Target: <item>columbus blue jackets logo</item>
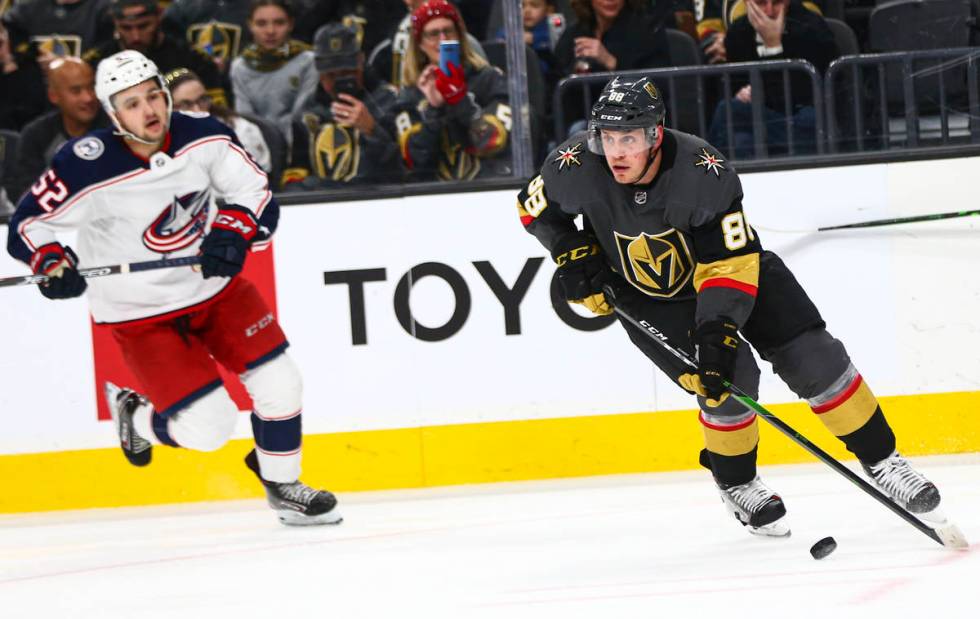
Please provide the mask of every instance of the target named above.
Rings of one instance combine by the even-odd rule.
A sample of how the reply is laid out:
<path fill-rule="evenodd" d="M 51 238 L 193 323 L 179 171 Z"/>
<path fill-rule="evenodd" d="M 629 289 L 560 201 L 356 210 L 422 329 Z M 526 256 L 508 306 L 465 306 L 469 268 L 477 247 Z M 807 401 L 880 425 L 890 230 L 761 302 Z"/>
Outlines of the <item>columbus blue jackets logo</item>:
<path fill-rule="evenodd" d="M 628 281 L 647 295 L 655 297 L 672 297 L 678 293 L 691 278 L 694 270 L 694 263 L 683 235 L 674 228 L 656 235 L 642 233 L 634 237 L 614 232 L 621 260 L 622 272 Z"/>
<path fill-rule="evenodd" d="M 205 228 L 210 200 L 210 191 L 205 191 L 186 194 L 179 197 L 175 196 L 172 201 L 143 233 L 143 244 L 151 250 L 160 253 L 171 253 L 191 245 L 201 237 Z"/>

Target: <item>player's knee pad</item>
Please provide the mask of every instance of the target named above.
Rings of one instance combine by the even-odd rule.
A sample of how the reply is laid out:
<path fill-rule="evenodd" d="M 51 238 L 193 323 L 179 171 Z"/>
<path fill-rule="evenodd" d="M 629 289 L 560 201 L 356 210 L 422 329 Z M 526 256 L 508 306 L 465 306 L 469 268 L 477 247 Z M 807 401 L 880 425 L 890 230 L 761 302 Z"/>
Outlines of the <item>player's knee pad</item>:
<path fill-rule="evenodd" d="M 224 445 L 232 435 L 238 416 L 238 408 L 224 389 L 220 388 L 202 397 L 187 407 L 179 411 L 169 420 L 168 427 L 169 434 L 178 445 L 198 451 L 215 451 Z"/>
<path fill-rule="evenodd" d="M 255 412 L 261 419 L 273 421 L 295 416 L 302 408 L 302 377 L 297 367 L 287 354 L 283 353 L 255 368 L 244 373 L 240 377 L 252 400 Z"/>
<path fill-rule="evenodd" d="M 843 344 L 824 329 L 820 328 L 805 331 L 780 347 L 765 352 L 765 356 L 772 364 L 774 370 L 780 377 L 799 397 L 809 400 L 825 392 L 846 373 L 851 364 L 849 357 Z"/>

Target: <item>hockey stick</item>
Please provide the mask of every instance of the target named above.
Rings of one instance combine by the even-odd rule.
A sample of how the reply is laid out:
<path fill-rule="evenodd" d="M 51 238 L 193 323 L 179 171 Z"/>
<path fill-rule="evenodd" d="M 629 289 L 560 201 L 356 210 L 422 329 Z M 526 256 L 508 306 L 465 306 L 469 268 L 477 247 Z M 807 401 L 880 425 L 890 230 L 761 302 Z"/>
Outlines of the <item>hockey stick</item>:
<path fill-rule="evenodd" d="M 975 215 L 980 215 L 980 210 L 972 210 L 970 211 L 961 211 L 936 214 L 874 220 L 834 226 L 823 227 L 817 228 L 817 231 L 826 231 L 846 229 L 862 228 L 883 226 L 917 222 L 957 218 Z"/>
<path fill-rule="evenodd" d="M 753 227 L 763 231 L 792 234 L 806 234 L 817 232 L 876 227 L 928 221 L 934 221 L 980 215 L 980 210 L 969 210 L 934 214 L 872 220 L 847 224 L 806 229 L 779 229 L 753 223 Z"/>
<path fill-rule="evenodd" d="M 946 522 L 934 529 L 925 524 L 905 509 L 895 503 L 885 495 L 773 414 L 736 386 L 726 381 L 725 385 L 735 399 L 747 408 L 760 416 L 786 436 L 907 522 L 939 544 L 949 548 L 966 549 L 969 545 L 964 536 L 954 524 Z M 645 320 L 639 320 L 615 305 L 615 293 L 607 286 L 605 290 L 606 299 L 613 303 L 613 310 L 628 322 L 640 330 L 692 370 L 697 370 L 697 363 L 687 353 L 671 345 L 666 335 Z"/>
<path fill-rule="evenodd" d="M 189 256 L 185 257 L 128 263 L 107 266 L 88 268 L 79 270 L 79 274 L 85 278 L 93 278 L 116 274 L 121 274 L 165 268 L 193 265 L 199 264 L 200 256 Z M 0 278 L 0 287 L 36 284 L 45 283 L 49 278 L 45 275 L 28 275 L 3 278 Z"/>

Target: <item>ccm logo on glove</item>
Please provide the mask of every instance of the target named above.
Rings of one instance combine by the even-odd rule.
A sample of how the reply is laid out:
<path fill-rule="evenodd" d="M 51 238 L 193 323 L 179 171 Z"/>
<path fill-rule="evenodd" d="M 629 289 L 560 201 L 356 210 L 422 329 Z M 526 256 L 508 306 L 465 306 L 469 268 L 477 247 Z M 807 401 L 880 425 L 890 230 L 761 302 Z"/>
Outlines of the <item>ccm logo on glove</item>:
<path fill-rule="evenodd" d="M 220 211 L 211 227 L 230 230 L 239 233 L 248 240 L 255 236 L 257 229 L 251 216 L 237 211 Z"/>

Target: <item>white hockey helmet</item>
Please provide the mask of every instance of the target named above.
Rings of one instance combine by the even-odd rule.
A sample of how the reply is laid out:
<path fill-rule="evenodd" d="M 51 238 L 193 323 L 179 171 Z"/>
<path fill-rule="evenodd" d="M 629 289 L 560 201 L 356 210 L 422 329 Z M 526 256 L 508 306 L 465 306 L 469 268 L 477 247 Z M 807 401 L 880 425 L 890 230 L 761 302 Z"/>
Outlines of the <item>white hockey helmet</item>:
<path fill-rule="evenodd" d="M 125 50 L 105 58 L 98 64 L 95 81 L 95 92 L 106 113 L 112 120 L 119 134 L 141 142 L 146 142 L 122 127 L 116 115 L 112 99 L 113 95 L 151 79 L 156 80 L 167 99 L 167 117 L 164 122 L 168 124 L 172 110 L 172 100 L 163 77 L 155 63 L 136 50 Z"/>

